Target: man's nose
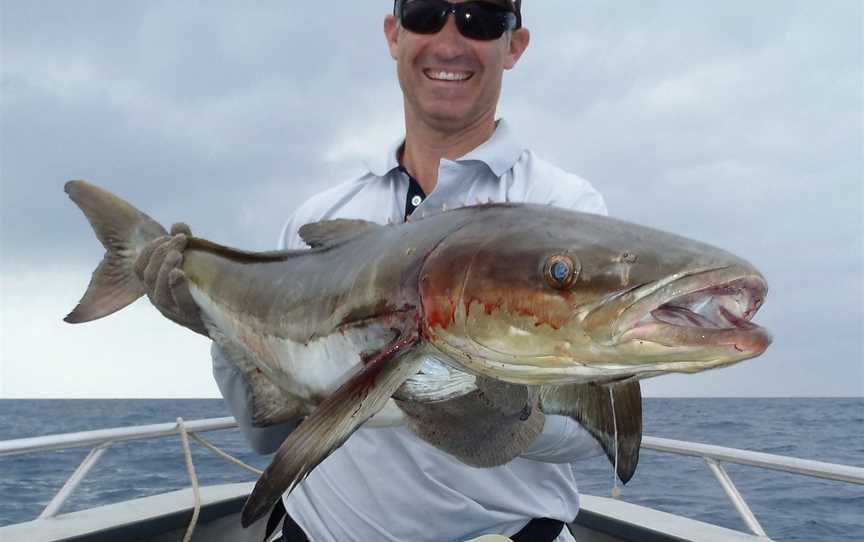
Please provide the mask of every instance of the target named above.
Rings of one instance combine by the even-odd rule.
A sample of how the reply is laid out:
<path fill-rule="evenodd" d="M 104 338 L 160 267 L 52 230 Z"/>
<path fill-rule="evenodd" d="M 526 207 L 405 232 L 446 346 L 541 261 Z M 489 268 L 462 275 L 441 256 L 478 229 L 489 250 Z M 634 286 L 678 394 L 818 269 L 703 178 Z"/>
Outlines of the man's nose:
<path fill-rule="evenodd" d="M 442 56 L 449 57 L 453 57 L 461 55 L 464 51 L 466 38 L 461 35 L 458 29 L 455 19 L 456 15 L 451 13 L 441 31 L 436 35 L 437 53 Z"/>

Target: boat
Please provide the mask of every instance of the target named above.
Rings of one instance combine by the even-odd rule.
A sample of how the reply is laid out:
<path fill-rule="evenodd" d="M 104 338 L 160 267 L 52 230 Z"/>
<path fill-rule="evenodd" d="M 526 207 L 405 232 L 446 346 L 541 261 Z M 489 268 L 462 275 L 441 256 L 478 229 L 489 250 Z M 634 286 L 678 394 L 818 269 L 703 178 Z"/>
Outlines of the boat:
<path fill-rule="evenodd" d="M 0 457 L 73 448 L 87 447 L 91 450 L 35 520 L 0 527 L 0 541 L 48 542 L 59 541 L 93 542 L 116 541 L 144 542 L 209 541 L 264 541 L 266 522 L 260 521 L 246 530 L 240 526 L 240 511 L 254 483 L 238 483 L 202 486 L 198 484 L 190 447 L 190 439 L 238 466 L 256 473 L 261 471 L 229 455 L 202 437 L 201 433 L 236 429 L 237 423 L 231 416 L 167 423 L 122 427 L 0 441 Z M 864 486 L 864 468 L 671 439 L 643 436 L 641 449 L 671 454 L 701 458 L 714 475 L 750 532 L 743 532 L 607 497 L 582 494 L 579 515 L 569 527 L 580 542 L 767 542 L 771 540 L 725 470 L 724 464 L 732 463 Z M 110 446 L 116 443 L 170 437 L 180 438 L 190 480 L 188 488 L 62 514 L 62 507 Z"/>

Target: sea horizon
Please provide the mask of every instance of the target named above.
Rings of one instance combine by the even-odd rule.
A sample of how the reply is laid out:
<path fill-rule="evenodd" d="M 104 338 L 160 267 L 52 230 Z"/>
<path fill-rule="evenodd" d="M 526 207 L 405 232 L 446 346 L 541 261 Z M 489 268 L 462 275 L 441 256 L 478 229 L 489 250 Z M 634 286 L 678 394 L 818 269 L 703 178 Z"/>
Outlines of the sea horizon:
<path fill-rule="evenodd" d="M 864 397 L 752 397 L 688 398 L 646 397 L 643 403 L 644 435 L 720 446 L 864 468 Z M 723 465 L 772 540 L 799 542 L 814 540 L 857 541 L 864 529 L 864 486 L 812 478 L 729 463 Z M 0 440 L 13 439 L 114 427 L 172 422 L 178 416 L 188 420 L 230 416 L 224 401 L 218 398 L 184 399 L 105 398 L 31 399 L 0 399 Z M 742 531 L 747 529 L 703 460 L 644 449 L 634 478 L 623 489 L 622 500 L 632 503 Z M 177 436 L 151 440 L 114 443 L 62 511 L 66 512 L 188 487 L 188 477 Z M 0 525 L 34 519 L 89 451 L 89 446 L 71 449 L 0 457 L 0 471 L 8 474 L 0 478 Z M 202 485 L 255 481 L 255 476 L 232 466 L 195 443 L 192 451 Z M 612 487 L 611 466 L 603 455 L 573 464 L 581 493 L 608 497 Z M 239 431 L 230 429 L 207 433 L 205 438 L 246 463 L 263 469 L 270 458 L 253 453 Z M 124 472 L 125 487 L 116 487 L 116 472 Z"/>

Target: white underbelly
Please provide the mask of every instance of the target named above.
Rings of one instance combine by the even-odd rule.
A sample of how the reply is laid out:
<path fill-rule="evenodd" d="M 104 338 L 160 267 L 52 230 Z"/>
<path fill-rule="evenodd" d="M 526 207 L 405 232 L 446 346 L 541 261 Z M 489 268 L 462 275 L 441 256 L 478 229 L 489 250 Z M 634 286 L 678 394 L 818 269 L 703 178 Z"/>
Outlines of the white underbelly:
<path fill-rule="evenodd" d="M 249 360 L 275 385 L 284 393 L 312 407 L 317 405 L 357 371 L 362 363 L 361 355 L 382 350 L 396 338 L 392 326 L 373 322 L 363 325 L 348 326 L 333 333 L 304 342 L 277 335 L 264 333 L 256 320 L 247 315 L 235 313 L 216 302 L 192 284 L 190 290 L 201 310 L 214 338 L 218 342 L 227 341 L 242 348 Z M 475 389 L 473 376 L 457 370 L 441 358 L 442 354 L 434 349 L 421 347 L 409 354 L 426 358 L 421 370 L 407 381 L 402 390 L 407 400 L 440 401 L 467 393 Z M 382 410 L 367 422 L 367 426 L 390 426 L 402 423 L 403 413 L 391 398 Z"/>
<path fill-rule="evenodd" d="M 254 364 L 281 390 L 304 401 L 316 404 L 331 393 L 361 366 L 361 353 L 382 349 L 394 339 L 394 333 L 390 327 L 375 323 L 362 326 L 350 326 L 307 342 L 302 342 L 276 335 L 263 333 L 256 320 L 246 315 L 234 313 L 215 302 L 201 290 L 192 285 L 190 291 L 204 314 L 209 326 L 215 327 L 224 338 L 242 347 Z"/>

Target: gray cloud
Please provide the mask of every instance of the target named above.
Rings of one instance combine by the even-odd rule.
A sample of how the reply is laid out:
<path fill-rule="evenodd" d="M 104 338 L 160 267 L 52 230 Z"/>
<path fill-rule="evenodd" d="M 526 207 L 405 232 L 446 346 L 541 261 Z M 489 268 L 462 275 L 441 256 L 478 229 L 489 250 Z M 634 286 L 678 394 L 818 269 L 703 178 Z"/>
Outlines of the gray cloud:
<path fill-rule="evenodd" d="M 690 3 L 659 1 L 619 4 L 597 0 L 526 2 L 524 20 L 533 33 L 531 47 L 519 66 L 507 74 L 500 111 L 541 155 L 591 180 L 604 194 L 614 215 L 716 244 L 752 260 L 767 276 L 773 290 L 759 319 L 775 331 L 775 344 L 762 359 L 722 372 L 649 382 L 648 392 L 670 395 L 861 395 L 864 391 L 864 349 L 862 337 L 864 194 L 861 5 L 843 0 L 827 6 L 801 1 Z M 401 133 L 401 97 L 381 31 L 381 20 L 392 4 L 350 1 L 326 13 L 295 2 L 145 2 L 7 3 L 3 6 L 0 153 L 0 268 L 3 280 L 2 360 L 5 382 L 22 382 L 31 344 L 18 339 L 26 298 L 12 292 L 44 274 L 54 287 L 38 307 L 26 307 L 28 327 L 56 320 L 87 283 L 80 270 L 95 265 L 101 251 L 81 216 L 61 192 L 64 180 L 84 177 L 116 191 L 163 222 L 185 220 L 202 236 L 252 249 L 271 248 L 285 217 L 309 195 L 355 174 L 360 157 L 378 151 Z M 187 394 L 215 394 L 203 361 L 203 384 L 190 384 Z M 78 352 L 75 334 L 46 326 L 45 332 L 69 342 L 69 352 Z M 170 341 L 176 331 L 165 325 L 151 335 Z"/>

